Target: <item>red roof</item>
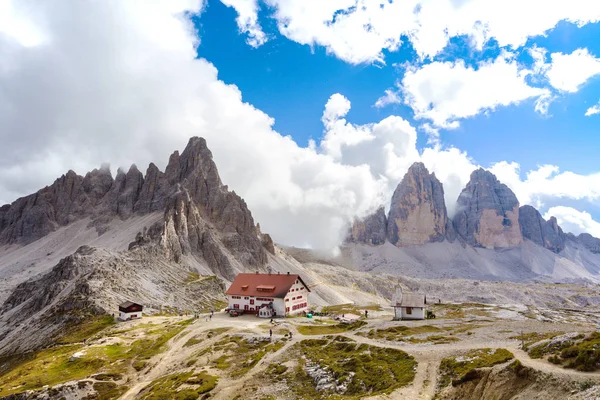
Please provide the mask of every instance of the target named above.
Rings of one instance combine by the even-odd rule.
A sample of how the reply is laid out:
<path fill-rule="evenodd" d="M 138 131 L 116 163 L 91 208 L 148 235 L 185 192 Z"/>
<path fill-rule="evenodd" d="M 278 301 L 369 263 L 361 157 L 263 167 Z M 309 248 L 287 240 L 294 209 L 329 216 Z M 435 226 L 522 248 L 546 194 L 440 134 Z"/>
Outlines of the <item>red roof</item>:
<path fill-rule="evenodd" d="M 290 289 L 295 283 L 297 279 L 305 286 L 307 291 L 311 291 L 298 274 L 269 274 L 247 273 L 239 273 L 236 277 L 227 291 L 226 295 L 248 296 L 257 297 L 263 297 L 284 298 Z"/>

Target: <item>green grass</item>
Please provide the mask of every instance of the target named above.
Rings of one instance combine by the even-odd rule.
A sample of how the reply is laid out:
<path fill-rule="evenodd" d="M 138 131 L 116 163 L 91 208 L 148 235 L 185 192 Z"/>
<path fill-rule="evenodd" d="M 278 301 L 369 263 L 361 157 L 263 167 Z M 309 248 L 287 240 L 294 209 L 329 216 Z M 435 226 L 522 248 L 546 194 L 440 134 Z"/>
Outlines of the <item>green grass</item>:
<path fill-rule="evenodd" d="M 564 332 L 547 332 L 543 333 L 533 332 L 529 332 L 522 335 L 521 334 L 509 337 L 509 339 L 513 339 L 518 340 L 523 342 L 525 346 L 525 351 L 532 345 L 540 341 L 553 338 L 560 335 L 564 335 Z"/>
<path fill-rule="evenodd" d="M 69 344 L 40 351 L 31 358 L 22 362 L 0 376 L 0 396 L 22 392 L 26 390 L 35 390 L 47 385 L 52 386 L 72 380 L 79 380 L 100 372 L 100 381 L 110 376 L 114 377 L 127 372 L 129 365 L 139 371 L 145 367 L 149 359 L 165 350 L 168 341 L 183 330 L 194 320 L 190 319 L 147 332 L 149 337 L 137 340 L 129 345 L 119 343 L 102 346 L 85 346 L 78 344 Z M 74 342 L 78 343 L 88 335 L 94 335 L 111 324 L 106 318 L 90 321 L 68 335 L 61 337 L 64 343 Z M 69 361 L 72 355 L 80 350 L 85 353 L 81 356 Z"/>
<path fill-rule="evenodd" d="M 389 393 L 412 382 L 415 375 L 416 361 L 406 353 L 397 349 L 382 348 L 365 344 L 359 344 L 345 337 L 339 336 L 325 339 L 311 339 L 305 340 L 295 345 L 299 355 L 303 355 L 309 360 L 328 370 L 339 383 L 347 381 L 349 386 L 343 398 L 358 398 L 380 394 Z M 317 392 L 313 381 L 306 373 L 303 367 L 299 365 L 296 370 L 285 374 L 286 378 L 295 394 L 302 398 L 316 399 L 330 397 L 329 393 Z M 301 365 L 304 361 L 303 357 L 298 357 Z"/>
<path fill-rule="evenodd" d="M 357 305 L 353 304 L 344 304 L 340 305 L 328 306 L 323 307 L 322 312 L 333 314 L 349 314 L 364 315 L 364 310 L 373 311 L 381 311 L 382 309 L 380 305 L 374 304 L 362 306 Z"/>
<path fill-rule="evenodd" d="M 232 365 L 236 367 L 230 371 L 231 377 L 238 377 L 244 375 L 256 365 L 264 356 L 270 352 L 277 352 L 285 343 L 280 341 L 272 342 L 264 342 L 250 343 L 241 336 L 227 336 L 213 346 L 213 350 L 218 351 L 224 350 L 224 354 L 212 361 L 215 368 L 223 370 L 229 370 Z"/>
<path fill-rule="evenodd" d="M 110 400 L 117 399 L 127 391 L 129 387 L 123 386 L 118 386 L 112 382 L 97 382 L 93 384 L 94 391 L 96 391 L 95 400 Z"/>
<path fill-rule="evenodd" d="M 192 337 L 194 338 L 190 338 L 184 345 L 184 347 L 190 347 L 198 344 L 202 342 L 203 340 L 197 337 Z"/>
<path fill-rule="evenodd" d="M 58 344 L 65 344 L 80 343 L 101 331 L 115 324 L 114 317 L 108 315 L 103 316 L 93 317 L 84 322 L 68 328 L 69 332 L 61 336 L 56 342 Z"/>
<path fill-rule="evenodd" d="M 514 358 L 514 355 L 509 351 L 505 349 L 496 349 L 495 351 L 490 349 L 478 349 L 467 352 L 463 357 L 464 361 L 458 361 L 453 357 L 442 359 L 440 366 L 440 387 L 445 387 L 451 382 L 455 386 L 473 378 L 475 370 L 478 368 L 489 367 L 506 362 Z"/>
<path fill-rule="evenodd" d="M 46 385 L 51 386 L 68 381 L 82 379 L 92 374 L 100 369 L 105 364 L 104 360 L 86 357 L 79 358 L 69 361 L 72 355 L 84 347 L 80 345 L 71 345 L 39 351 L 35 356 L 35 358 L 20 365 L 0 377 L 0 396 L 5 396 L 29 390 L 38 389 Z"/>
<path fill-rule="evenodd" d="M 551 354 L 548 360 L 555 364 L 561 365 L 565 367 L 587 372 L 592 372 L 600 369 L 600 332 L 594 332 L 586 336 L 582 335 L 575 337 L 572 341 L 568 341 L 560 345 L 552 346 L 546 346 L 542 345 L 534 347 L 531 350 L 541 349 L 537 351 L 543 355 L 547 354 Z"/>
<path fill-rule="evenodd" d="M 474 327 L 474 325 L 467 324 L 459 326 L 443 328 L 430 325 L 414 326 L 409 326 L 399 325 L 384 329 L 373 329 L 368 332 L 360 332 L 356 335 L 367 337 L 371 339 L 380 339 L 390 341 L 400 341 L 414 343 L 421 343 L 432 342 L 435 344 L 441 344 L 459 341 L 457 337 L 441 335 L 440 333 L 449 332 L 451 336 L 456 333 L 461 333 Z M 431 335 L 421 338 L 413 337 L 417 335 L 423 335 L 435 332 L 435 335 Z"/>
<path fill-rule="evenodd" d="M 142 390 L 140 400 L 185 400 L 198 399 L 201 395 L 209 392 L 215 388 L 218 378 L 203 372 L 197 373 L 188 372 L 169 375 L 156 380 Z"/>
<path fill-rule="evenodd" d="M 343 323 L 339 323 L 334 325 L 298 325 L 297 328 L 298 332 L 303 335 L 324 335 L 341 333 L 350 331 L 358 329 L 366 324 L 364 321 L 357 321 L 352 323 L 347 324 Z"/>

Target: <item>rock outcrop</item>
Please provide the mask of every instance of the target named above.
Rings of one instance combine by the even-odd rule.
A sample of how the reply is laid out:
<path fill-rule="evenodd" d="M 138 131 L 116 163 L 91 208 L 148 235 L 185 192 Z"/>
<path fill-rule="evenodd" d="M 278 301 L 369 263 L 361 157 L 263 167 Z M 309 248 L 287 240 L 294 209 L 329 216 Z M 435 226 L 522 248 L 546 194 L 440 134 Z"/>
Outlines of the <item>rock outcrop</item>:
<path fill-rule="evenodd" d="M 572 239 L 573 239 L 578 243 L 585 247 L 591 252 L 596 254 L 600 254 L 600 239 L 593 236 L 587 233 L 583 233 L 577 236 L 570 235 Z"/>
<path fill-rule="evenodd" d="M 519 246 L 523 241 L 519 223 L 519 203 L 514 193 L 505 185 L 499 182 L 495 176 L 490 172 L 480 168 L 471 174 L 470 180 L 459 196 L 457 203 L 458 212 L 454 218 L 454 226 L 458 234 L 470 245 L 491 248 L 509 248 Z"/>
<path fill-rule="evenodd" d="M 70 171 L 49 186 L 32 195 L 22 198 L 0 209 L 0 243 L 18 243 L 25 244 L 34 241 L 59 228 L 80 219 L 89 217 L 100 235 L 107 230 L 111 218 L 127 219 L 136 214 L 145 214 L 158 211 L 164 212 L 164 232 L 153 239 L 161 240 L 165 248 L 175 261 L 180 261 L 182 256 L 191 255 L 203 258 L 216 273 L 231 279 L 236 270 L 264 265 L 267 261 L 266 251 L 274 252 L 274 246 L 270 237 L 259 232 L 244 200 L 222 183 L 210 151 L 204 139 L 193 137 L 181 155 L 177 151 L 172 154 L 164 174 L 153 163 L 148 166 L 145 178 L 134 164 L 127 172 L 119 169 L 114 180 L 111 175 L 109 167 L 105 165 L 82 177 Z M 135 239 L 134 248 L 149 242 Z"/>
<path fill-rule="evenodd" d="M 354 221 L 346 241 L 348 242 L 363 243 L 373 245 L 380 245 L 384 244 L 386 240 L 387 224 L 387 219 L 385 213 L 384 207 L 380 207 L 376 212 L 363 219 L 358 219 Z"/>
<path fill-rule="evenodd" d="M 428 242 L 443 241 L 445 237 L 447 221 L 447 213 L 444 198 L 443 186 L 434 174 L 430 174 L 422 163 L 415 163 L 410 168 L 394 192 L 387 221 L 387 238 L 393 245 L 400 246 L 421 245 Z"/>
<path fill-rule="evenodd" d="M 539 245 L 544 247 L 556 253 L 558 253 L 564 249 L 565 245 L 566 236 L 558 225 L 555 217 L 551 217 L 549 221 L 544 220 L 540 213 L 532 206 L 526 205 L 519 208 L 519 223 L 523 237 L 528 239 Z"/>

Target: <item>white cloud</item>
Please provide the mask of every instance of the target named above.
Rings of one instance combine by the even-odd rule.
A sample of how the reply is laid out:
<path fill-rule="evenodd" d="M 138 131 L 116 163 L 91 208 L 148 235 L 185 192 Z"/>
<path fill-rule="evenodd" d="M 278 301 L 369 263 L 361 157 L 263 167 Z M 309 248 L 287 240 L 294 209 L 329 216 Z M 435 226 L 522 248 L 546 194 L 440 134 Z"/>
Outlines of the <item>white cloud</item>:
<path fill-rule="evenodd" d="M 551 63 L 545 72 L 550 84 L 556 89 L 567 92 L 577 92 L 584 83 L 594 76 L 600 74 L 600 58 L 594 57 L 586 48 L 575 50 L 572 54 L 554 53 L 551 54 Z"/>
<path fill-rule="evenodd" d="M 236 21 L 240 31 L 248 35 L 247 42 L 252 47 L 258 47 L 265 43 L 268 39 L 267 37 L 260 27 L 258 20 L 258 0 L 221 0 L 222 3 L 229 7 L 233 7 L 238 14 Z"/>
<path fill-rule="evenodd" d="M 600 223 L 594 220 L 589 212 L 583 211 L 579 211 L 571 207 L 559 206 L 551 207 L 544 216 L 545 219 L 549 219 L 552 216 L 556 217 L 558 223 L 565 232 L 570 232 L 575 234 L 588 233 L 596 237 L 600 237 Z"/>
<path fill-rule="evenodd" d="M 48 184 L 70 168 L 82 174 L 108 160 L 115 166 L 127 166 L 134 162 L 143 170 L 152 160 L 164 168 L 171 150 L 183 148 L 189 137 L 196 135 L 205 137 L 213 153 L 223 181 L 245 198 L 258 223 L 280 243 L 328 248 L 337 245 L 345 226 L 355 215 L 363 215 L 388 199 L 411 162 L 421 160 L 444 184 L 448 209 L 452 212 L 457 197 L 477 165 L 463 152 L 454 148 L 443 149 L 439 144 L 420 153 L 416 149 L 417 131 L 405 120 L 394 115 L 372 124 L 356 125 L 345 120 L 352 104 L 341 94 L 334 94 L 327 103 L 323 114 L 324 132 L 322 140 L 304 148 L 273 130 L 273 119 L 244 101 L 238 88 L 218 80 L 216 68 L 205 59 L 196 59 L 197 33 L 185 12 L 201 12 L 202 1 L 141 3 L 135 1 L 105 2 L 42 3 L 19 1 L 19 23 L 36 31 L 39 41 L 15 40 L 14 32 L 0 32 L 0 134 L 0 200 L 11 201 L 18 195 L 29 194 Z M 576 187 L 594 186 L 588 178 Z M 557 186 L 572 182 L 567 175 Z"/>
<path fill-rule="evenodd" d="M 392 89 L 386 89 L 384 95 L 377 99 L 376 103 L 373 105 L 377 108 L 382 108 L 392 104 L 400 104 L 402 101 L 399 94 L 394 90 Z"/>
<path fill-rule="evenodd" d="M 213 153 L 223 181 L 244 198 L 263 229 L 281 243 L 328 248 L 337 244 L 344 227 L 356 215 L 363 215 L 388 198 L 411 162 L 420 159 L 416 146 L 416 131 L 406 120 L 393 116 L 373 124 L 355 125 L 345 121 L 351 103 L 343 96 L 335 93 L 328 102 L 323 113 L 324 135 L 320 143 L 303 148 L 272 129 L 273 119 L 242 100 L 240 90 L 217 79 L 217 69 L 205 59 L 196 59 L 197 33 L 184 12 L 201 12 L 202 2 L 141 3 L 136 1 L 79 3 L 60 6 L 33 2 L 18 2 L 35 13 L 24 15 L 25 21 L 39 31 L 41 40 L 35 45 L 27 46 L 0 33 L 0 139 L 0 200 L 7 201 L 36 191 L 70 169 L 82 174 L 106 161 L 125 168 L 135 161 L 142 171 L 151 160 L 163 168 L 171 151 L 183 148 L 191 135 L 204 136 Z M 428 155 L 426 162 L 455 179 L 450 172 L 467 155 L 438 149 L 439 160 Z"/>
<path fill-rule="evenodd" d="M 267 4 L 275 8 L 275 15 L 281 33 L 291 40 L 312 46 L 320 45 L 339 58 L 353 64 L 384 61 L 383 50 L 395 51 L 401 43 L 401 37 L 408 37 L 420 57 L 434 56 L 445 48 L 450 38 L 465 35 L 470 38 L 473 46 L 481 49 L 489 39 L 496 39 L 500 46 L 520 47 L 531 37 L 545 34 L 561 21 L 570 21 L 580 26 L 600 20 L 600 2 L 593 0 L 575 0 L 567 2 L 560 0 L 465 0 L 397 0 L 383 1 L 361 0 L 264 0 Z"/>
<path fill-rule="evenodd" d="M 598 114 L 600 114 L 600 101 L 595 105 L 586 110 L 585 116 L 590 116 Z"/>
<path fill-rule="evenodd" d="M 450 129 L 458 127 L 459 120 L 502 106 L 517 104 L 529 98 L 546 98 L 550 95 L 548 90 L 529 86 L 525 79 L 532 71 L 523 68 L 515 61 L 510 59 L 510 55 L 505 54 L 492 61 L 481 63 L 477 69 L 468 66 L 461 60 L 454 62 L 434 62 L 421 67 L 407 70 L 401 82 L 401 89 L 404 95 L 405 101 L 415 112 L 415 118 L 430 120 L 435 126 Z M 544 107 L 535 105 L 537 110 L 544 111 Z"/>
<path fill-rule="evenodd" d="M 527 172 L 524 181 L 520 177 L 520 167 L 519 163 L 502 161 L 493 165 L 490 169 L 498 178 L 515 192 L 521 204 L 529 204 L 539 208 L 543 205 L 543 200 L 547 198 L 554 198 L 595 201 L 600 200 L 600 172 L 587 175 L 576 174 L 568 171 L 560 172 L 559 166 L 551 165 L 543 165 L 534 170 Z"/>

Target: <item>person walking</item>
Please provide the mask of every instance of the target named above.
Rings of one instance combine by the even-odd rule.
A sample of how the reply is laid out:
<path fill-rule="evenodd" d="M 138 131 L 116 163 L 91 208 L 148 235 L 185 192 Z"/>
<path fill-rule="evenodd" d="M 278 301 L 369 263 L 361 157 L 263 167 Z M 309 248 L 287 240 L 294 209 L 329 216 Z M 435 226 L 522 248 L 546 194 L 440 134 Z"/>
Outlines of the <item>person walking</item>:
<path fill-rule="evenodd" d="M 271 328 L 269 332 L 270 334 L 270 340 L 272 340 L 272 337 L 273 333 Z"/>

